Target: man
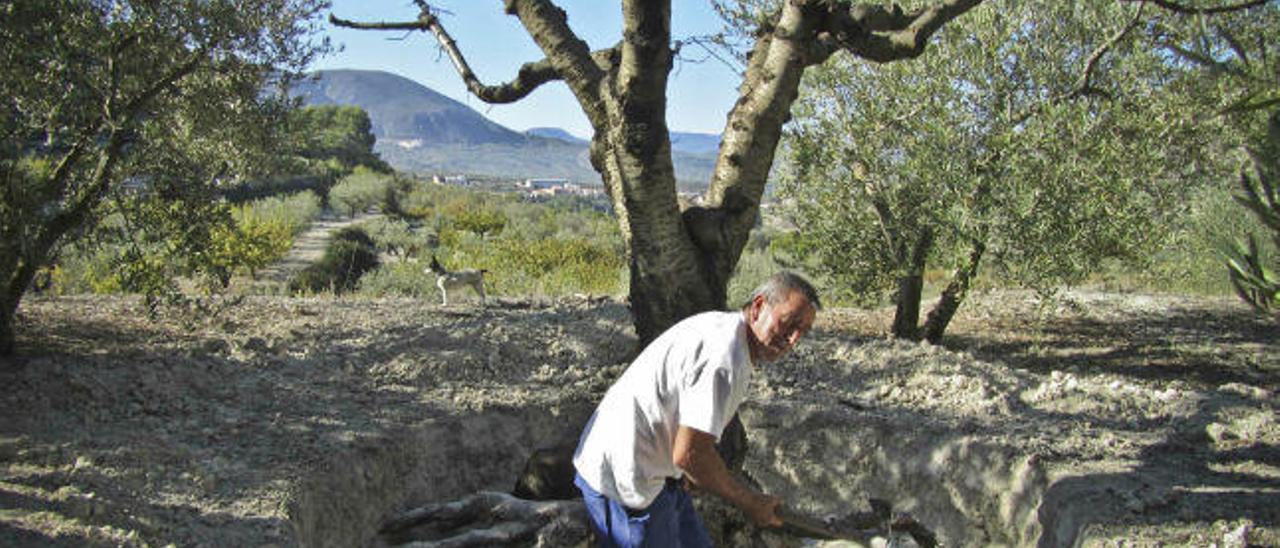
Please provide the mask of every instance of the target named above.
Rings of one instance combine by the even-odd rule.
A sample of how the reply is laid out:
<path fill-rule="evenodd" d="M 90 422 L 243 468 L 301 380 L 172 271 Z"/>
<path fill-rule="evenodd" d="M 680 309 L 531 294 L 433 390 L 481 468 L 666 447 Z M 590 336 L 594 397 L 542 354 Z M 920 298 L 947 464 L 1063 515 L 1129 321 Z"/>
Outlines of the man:
<path fill-rule="evenodd" d="M 716 494 L 743 511 L 756 525 L 781 526 L 775 511 L 782 500 L 751 489 L 733 478 L 714 446 L 745 396 L 753 366 L 781 358 L 810 328 L 821 305 L 812 285 L 799 275 L 784 271 L 770 277 L 738 312 L 707 312 L 682 320 L 650 343 L 608 391 L 588 423 L 574 455 L 575 483 L 583 494 L 593 527 L 603 546 L 637 547 L 642 546 L 676 547 L 711 546 L 711 540 L 681 483 L 682 477 L 702 490 Z"/>

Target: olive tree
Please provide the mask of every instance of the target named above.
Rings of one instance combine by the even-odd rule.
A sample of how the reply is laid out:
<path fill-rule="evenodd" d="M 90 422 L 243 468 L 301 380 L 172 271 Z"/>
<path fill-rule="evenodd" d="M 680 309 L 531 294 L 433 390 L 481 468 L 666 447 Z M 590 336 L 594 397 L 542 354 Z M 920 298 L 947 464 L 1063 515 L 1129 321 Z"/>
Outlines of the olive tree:
<path fill-rule="evenodd" d="M 61 247 L 91 232 L 98 221 L 129 197 L 135 203 L 184 203 L 192 207 L 154 207 L 138 218 L 164 218 L 184 228 L 205 226 L 212 215 L 226 215 L 225 209 L 211 207 L 212 188 L 267 166 L 273 129 L 288 105 L 281 90 L 326 43 L 312 39 L 318 26 L 312 17 L 327 4 L 320 0 L 179 0 L 168 2 L 125 0 L 50 0 L 0 3 L 0 159 L 0 355 L 13 352 L 15 312 L 38 270 L 49 263 Z M 209 230 L 192 230 L 183 235 L 191 259 L 198 261 Z"/>
<path fill-rule="evenodd" d="M 418 30 L 433 33 L 473 95 L 488 103 L 513 103 L 547 82 L 560 81 L 569 87 L 593 128 L 589 157 L 595 170 L 600 173 L 618 219 L 629 260 L 631 306 L 640 340 L 648 341 L 678 320 L 700 311 L 725 308 L 728 282 L 756 219 L 776 149 L 805 69 L 821 64 L 838 51 L 879 63 L 918 57 L 938 29 L 980 4 L 982 0 L 930 0 L 913 9 L 827 0 L 790 0 L 761 15 L 739 90 L 740 97 L 728 116 L 719 153 L 702 207 L 682 208 L 678 205 L 666 106 L 667 83 L 676 48 L 671 35 L 671 2 L 667 0 L 622 0 L 623 39 L 617 44 L 593 50 L 568 27 L 567 14 L 550 0 L 506 0 L 505 11 L 517 18 L 546 58 L 525 63 L 510 82 L 488 86 L 472 71 L 458 42 L 448 33 L 430 2 L 417 0 L 418 20 L 402 22 L 356 22 L 330 16 L 336 25 L 375 30 Z"/>
<path fill-rule="evenodd" d="M 843 55 L 807 75 L 788 142 L 789 166 L 780 189 L 801 232 L 794 247 L 808 255 L 845 295 L 873 302 L 888 292 L 897 306 L 893 335 L 939 342 L 982 264 L 1005 279 L 1043 290 L 1084 279 L 1106 260 L 1143 261 L 1162 245 L 1161 230 L 1185 212 L 1185 198 L 1194 188 L 1212 183 L 1223 166 L 1219 155 L 1231 145 L 1224 121 L 1200 115 L 1200 71 L 1179 61 L 1172 48 L 1190 51 L 1198 46 L 1178 46 L 1169 30 L 1182 15 L 1123 3 L 993 2 L 988 9 L 946 27 L 929 56 L 911 64 L 871 65 Z M 939 300 L 920 325 L 921 296 L 928 267 L 949 269 Z"/>

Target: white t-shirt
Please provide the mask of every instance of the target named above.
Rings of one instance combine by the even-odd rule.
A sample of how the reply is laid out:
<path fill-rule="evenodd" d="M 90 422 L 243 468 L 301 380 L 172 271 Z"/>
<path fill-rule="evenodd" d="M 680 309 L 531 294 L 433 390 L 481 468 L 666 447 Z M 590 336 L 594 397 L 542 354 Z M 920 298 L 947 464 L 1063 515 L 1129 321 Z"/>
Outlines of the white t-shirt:
<path fill-rule="evenodd" d="M 585 481 L 598 492 L 631 508 L 646 508 L 660 492 L 667 477 L 678 478 L 683 474 L 672 462 L 674 440 L 679 424 L 719 437 L 746 394 L 751 370 L 745 320 L 741 312 L 706 312 L 685 319 L 662 334 L 643 351 L 608 391 L 585 428 L 574 457 L 574 465 Z"/>

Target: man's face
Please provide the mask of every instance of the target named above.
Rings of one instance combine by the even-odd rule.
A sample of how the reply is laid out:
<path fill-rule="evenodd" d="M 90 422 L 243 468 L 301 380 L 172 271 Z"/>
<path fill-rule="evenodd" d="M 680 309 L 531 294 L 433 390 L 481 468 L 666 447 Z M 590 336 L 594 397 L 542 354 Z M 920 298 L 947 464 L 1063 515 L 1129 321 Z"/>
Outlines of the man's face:
<path fill-rule="evenodd" d="M 770 362 L 778 359 L 797 343 L 811 327 L 816 316 L 816 310 L 800 291 L 789 291 L 785 298 L 771 305 L 763 296 L 756 297 L 748 308 L 749 327 L 752 337 L 751 353 L 753 360 Z"/>

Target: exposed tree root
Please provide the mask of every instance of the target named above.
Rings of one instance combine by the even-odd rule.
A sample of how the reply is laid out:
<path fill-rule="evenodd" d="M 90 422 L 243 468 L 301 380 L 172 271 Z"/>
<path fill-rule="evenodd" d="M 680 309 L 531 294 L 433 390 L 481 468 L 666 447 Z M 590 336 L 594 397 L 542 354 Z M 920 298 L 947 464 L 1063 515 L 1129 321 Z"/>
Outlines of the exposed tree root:
<path fill-rule="evenodd" d="M 511 545 L 517 543 L 541 546 L 561 546 L 581 544 L 590 536 L 585 508 L 579 500 L 543 501 L 524 500 L 505 493 L 481 491 L 456 501 L 431 504 L 408 511 L 388 521 L 380 531 L 381 538 L 389 545 L 417 548 L 456 548 Z"/>

